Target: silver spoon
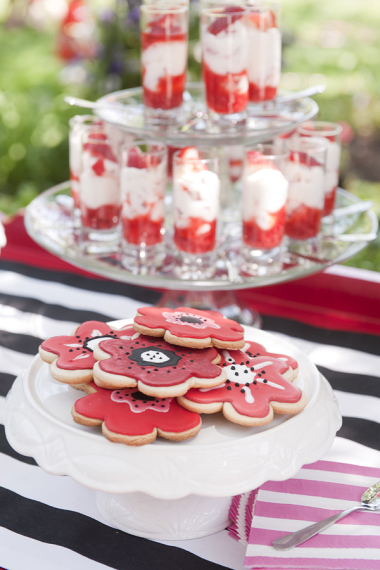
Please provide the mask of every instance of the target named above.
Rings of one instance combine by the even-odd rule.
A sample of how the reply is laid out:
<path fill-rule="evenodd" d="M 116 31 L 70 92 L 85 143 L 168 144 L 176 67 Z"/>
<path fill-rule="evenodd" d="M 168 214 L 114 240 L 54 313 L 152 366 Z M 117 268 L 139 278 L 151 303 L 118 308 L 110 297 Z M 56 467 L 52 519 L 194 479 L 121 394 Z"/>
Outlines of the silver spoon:
<path fill-rule="evenodd" d="M 359 510 L 374 511 L 378 510 L 380 507 L 380 482 L 378 482 L 366 490 L 361 497 L 361 504 L 344 511 L 305 528 L 277 539 L 272 543 L 274 548 L 277 550 L 289 550 L 301 544 L 312 537 L 329 527 L 336 522 L 349 514 Z"/>
<path fill-rule="evenodd" d="M 315 95 L 324 93 L 326 89 L 326 85 L 320 84 L 305 89 L 297 92 L 293 92 L 278 96 L 274 100 L 275 103 L 280 103 L 304 97 L 309 97 Z"/>

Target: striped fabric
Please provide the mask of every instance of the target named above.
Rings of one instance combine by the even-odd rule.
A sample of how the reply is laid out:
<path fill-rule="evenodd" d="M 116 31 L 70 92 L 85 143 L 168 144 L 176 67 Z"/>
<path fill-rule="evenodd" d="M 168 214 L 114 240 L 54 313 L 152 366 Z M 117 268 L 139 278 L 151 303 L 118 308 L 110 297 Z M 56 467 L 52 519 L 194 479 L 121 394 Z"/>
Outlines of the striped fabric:
<path fill-rule="evenodd" d="M 107 525 L 96 509 L 94 492 L 81 486 L 68 477 L 55 477 L 44 472 L 32 458 L 21 456 L 10 447 L 5 437 L 4 428 L 0 424 L 0 566 L 8 570 L 93 570 L 111 568 L 123 570 L 162 570 L 213 570 L 219 568 L 242 570 L 244 566 L 245 548 L 224 531 L 202 539 L 168 543 L 158 543 L 119 532 Z M 0 258 L 0 419 L 5 397 L 15 378 L 32 360 L 42 339 L 59 334 L 68 334 L 75 324 L 91 319 L 105 321 L 132 316 L 139 305 L 156 303 L 160 294 L 147 289 L 90 277 L 75 271 L 60 270 L 58 261 L 44 270 L 36 252 L 29 260 L 14 262 L 5 256 Z M 303 322 L 272 314 L 263 317 L 264 328 L 285 337 L 305 351 L 317 365 L 335 389 L 344 419 L 343 426 L 331 450 L 324 459 L 380 468 L 380 345 L 378 336 L 346 330 L 338 331 L 309 325 L 304 314 Z M 353 297 L 347 296 L 347 306 L 351 306 Z M 363 280 L 363 288 L 358 292 L 361 296 L 367 283 Z"/>
<path fill-rule="evenodd" d="M 355 570 L 378 570 L 380 566 L 380 512 L 356 512 L 347 516 L 329 528 L 295 548 L 288 551 L 276 551 L 272 546 L 273 541 L 287 533 L 301 530 L 309 525 L 334 515 L 341 511 L 357 506 L 365 489 L 380 480 L 380 469 L 376 468 L 358 466 L 322 460 L 304 467 L 290 480 L 279 482 L 268 482 L 261 486 L 257 494 L 246 553 L 245 566 L 252 568 L 303 568 Z"/>

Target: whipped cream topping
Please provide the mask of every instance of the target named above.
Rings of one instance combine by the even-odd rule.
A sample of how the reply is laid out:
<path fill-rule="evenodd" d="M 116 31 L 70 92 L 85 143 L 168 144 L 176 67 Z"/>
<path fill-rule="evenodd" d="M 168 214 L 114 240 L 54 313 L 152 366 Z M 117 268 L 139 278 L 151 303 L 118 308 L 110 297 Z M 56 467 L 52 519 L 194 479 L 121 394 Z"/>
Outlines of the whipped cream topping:
<path fill-rule="evenodd" d="M 92 156 L 89 153 L 83 152 L 83 160 L 84 166 L 80 178 L 80 200 L 88 209 L 95 209 L 108 204 L 120 204 L 120 198 L 119 168 L 117 163 L 103 158 L 103 162 L 105 170 L 102 176 L 97 176 L 91 167 L 96 164 L 99 159 Z"/>
<path fill-rule="evenodd" d="M 276 213 L 285 205 L 288 194 L 288 182 L 284 176 L 279 170 L 267 168 L 263 168 L 250 173 L 249 167 L 245 169 L 243 177 L 243 218 L 246 222 L 253 218 L 262 230 L 266 230 L 270 229 L 274 223 L 273 218 L 270 214 Z"/>
<path fill-rule="evenodd" d="M 315 166 L 309 167 L 304 164 L 288 161 L 285 174 L 289 183 L 287 207 L 286 209 L 288 214 L 292 212 L 303 204 L 308 207 L 313 208 L 322 209 L 324 205 L 324 193 L 325 175 L 323 166 Z"/>
<path fill-rule="evenodd" d="M 218 214 L 220 185 L 219 177 L 215 173 L 208 170 L 203 170 L 196 172 L 190 172 L 185 169 L 180 177 L 176 176 L 173 182 L 174 212 L 175 225 L 178 227 L 187 227 L 190 222 L 189 218 L 196 218 L 204 220 L 206 222 L 211 222 L 215 220 Z M 205 234 L 209 229 L 206 224 L 204 230 Z"/>
<path fill-rule="evenodd" d="M 143 86 L 153 92 L 157 89 L 160 78 L 165 77 L 168 75 L 173 77 L 185 73 L 187 64 L 187 41 L 170 41 L 168 42 L 155 42 L 142 52 L 142 65 L 144 70 L 143 79 Z"/>
<path fill-rule="evenodd" d="M 281 68 L 281 34 L 278 28 L 271 28 L 266 31 L 262 31 L 253 26 L 249 26 L 248 31 L 249 54 L 248 67 L 248 76 L 249 82 L 261 86 L 270 86 L 275 87 L 279 84 Z"/>
<path fill-rule="evenodd" d="M 208 32 L 208 25 L 202 24 L 202 50 L 203 60 L 213 73 L 224 76 L 228 73 L 240 74 L 247 69 L 248 59 L 248 40 L 247 29 L 241 19 L 231 23 L 227 28 L 216 35 Z"/>
<path fill-rule="evenodd" d="M 131 219 L 149 214 L 151 221 L 161 221 L 164 217 L 164 197 L 166 189 L 166 163 L 164 160 L 154 168 L 147 169 L 145 168 L 123 167 L 121 171 L 121 178 L 122 216 L 126 218 Z"/>
<path fill-rule="evenodd" d="M 79 177 L 81 168 L 81 158 L 82 154 L 81 152 L 82 148 L 81 141 L 82 129 L 77 126 L 70 131 L 69 138 L 69 163 L 71 171 L 75 177 Z"/>

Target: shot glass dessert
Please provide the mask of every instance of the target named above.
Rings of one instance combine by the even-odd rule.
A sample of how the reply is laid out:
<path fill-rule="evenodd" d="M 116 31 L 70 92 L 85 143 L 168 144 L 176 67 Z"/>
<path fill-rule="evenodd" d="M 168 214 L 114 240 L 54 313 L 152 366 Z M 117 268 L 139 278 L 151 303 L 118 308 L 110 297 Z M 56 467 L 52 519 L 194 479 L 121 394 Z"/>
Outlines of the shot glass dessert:
<path fill-rule="evenodd" d="M 79 185 L 79 181 L 81 169 L 82 151 L 82 139 L 84 134 L 94 128 L 103 128 L 103 123 L 96 116 L 90 115 L 76 115 L 69 120 L 69 163 L 70 171 L 71 193 L 74 205 L 74 217 L 79 220 L 80 214 Z"/>
<path fill-rule="evenodd" d="M 178 253 L 178 260 L 176 272 L 181 278 L 190 279 L 198 279 L 211 277 L 214 272 L 214 252 L 216 245 L 216 235 L 220 188 L 219 171 L 219 159 L 209 151 L 200 152 L 196 147 L 187 147 L 174 154 L 173 162 L 174 243 Z"/>
<path fill-rule="evenodd" d="M 188 5 L 159 4 L 145 5 L 140 6 L 141 14 L 141 39 L 142 49 L 141 53 L 142 75 L 143 97 L 147 119 L 161 123 L 170 122 L 174 119 L 183 100 L 183 93 L 186 79 L 187 55 Z"/>
<path fill-rule="evenodd" d="M 244 261 L 241 270 L 251 275 L 266 275 L 275 273 L 281 270 L 282 256 L 281 246 L 285 232 L 286 206 L 289 185 L 284 175 L 290 152 L 278 152 L 272 144 L 259 144 L 252 148 L 247 148 L 242 183 L 243 220 L 242 237 L 243 246 L 242 251 Z"/>
<path fill-rule="evenodd" d="M 261 2 L 257 4 L 253 3 L 249 8 L 248 25 L 249 57 L 248 62 L 249 97 L 249 101 L 253 103 L 257 103 L 273 99 L 277 93 L 277 88 L 280 80 L 281 64 L 281 33 L 279 27 L 280 5 L 277 3 Z"/>
<path fill-rule="evenodd" d="M 286 168 L 286 176 L 289 183 L 288 199 L 286 210 L 286 235 L 293 240 L 314 240 L 319 234 L 324 203 L 325 168 L 326 160 L 326 144 L 324 140 L 319 138 L 293 137 L 287 141 L 286 145 L 289 151 L 289 158 Z"/>
<path fill-rule="evenodd" d="M 122 146 L 120 180 L 122 207 L 122 264 L 133 271 L 149 272 L 162 264 L 164 257 L 164 222 L 165 214 L 164 199 L 167 182 L 167 148 L 165 144 L 153 141 L 137 141 Z"/>
<path fill-rule="evenodd" d="M 203 75 L 205 86 L 206 100 L 212 123 L 222 127 L 236 128 L 244 123 L 246 117 L 245 112 L 248 101 L 248 78 L 247 74 L 248 56 L 248 37 L 246 23 L 247 10 L 240 6 L 228 6 L 201 10 L 201 32 Z"/>
<path fill-rule="evenodd" d="M 120 243 L 119 221 L 120 215 L 119 148 L 106 134 L 103 129 L 96 129 L 84 134 L 82 141 L 83 146 L 79 187 L 79 202 L 81 217 L 82 249 L 87 253 L 106 253 L 118 250 Z"/>
<path fill-rule="evenodd" d="M 300 136 L 307 137 L 322 137 L 326 141 L 327 147 L 325 182 L 324 192 L 325 192 L 323 216 L 330 215 L 334 210 L 336 194 L 338 186 L 339 178 L 340 163 L 341 145 L 340 136 L 342 129 L 341 125 L 336 123 L 316 121 L 310 121 L 298 128 L 297 132 Z"/>

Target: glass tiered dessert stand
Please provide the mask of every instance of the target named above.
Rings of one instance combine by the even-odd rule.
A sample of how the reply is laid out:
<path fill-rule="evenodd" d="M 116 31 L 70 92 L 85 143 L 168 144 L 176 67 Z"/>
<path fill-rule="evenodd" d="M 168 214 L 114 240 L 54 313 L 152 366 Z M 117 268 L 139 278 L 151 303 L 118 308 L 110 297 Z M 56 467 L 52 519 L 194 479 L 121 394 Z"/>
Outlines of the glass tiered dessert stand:
<path fill-rule="evenodd" d="M 256 328 L 245 326 L 246 338 L 263 344 L 267 350 L 292 356 L 299 362 L 299 374 L 295 382 L 307 394 L 308 404 L 297 416 L 277 416 L 269 425 L 258 428 L 248 428 L 227 422 L 221 414 L 203 415 L 201 432 L 191 440 L 181 443 L 158 440 L 152 444 L 138 448 L 112 443 L 105 439 L 98 428 L 90 428 L 74 424 L 70 412 L 73 402 L 84 394 L 51 378 L 48 365 L 37 356 L 30 368 L 17 379 L 7 400 L 3 418 L 9 443 L 18 451 L 34 457 L 41 467 L 53 474 L 67 475 L 97 492 L 97 505 L 103 516 L 112 526 L 136 535 L 159 540 L 177 540 L 206 536 L 227 527 L 231 496 L 255 488 L 268 480 L 283 480 L 293 476 L 302 465 L 318 460 L 328 451 L 341 424 L 341 419 L 331 387 L 304 353 L 292 345 Z M 167 263 L 159 272 L 134 273 L 124 268 L 119 255 L 97 256 L 84 255 L 78 245 L 76 224 L 73 218 L 69 181 L 45 192 L 31 203 L 26 210 L 25 221 L 28 232 L 43 247 L 76 266 L 121 282 L 167 290 L 162 303 L 220 310 L 230 318 L 239 318 L 244 325 L 257 324 L 253 313 L 238 305 L 234 295 L 235 290 L 257 287 L 299 278 L 351 257 L 367 244 L 377 231 L 377 218 L 354 196 L 342 190 L 338 192 L 338 208 L 348 208 L 331 223 L 321 242 L 320 257 L 286 254 L 282 271 L 276 275 L 252 277 L 241 274 L 238 263 L 241 235 L 241 223 L 230 208 L 231 187 L 226 189 L 218 243 L 215 276 L 208 280 L 185 280 L 178 278 L 173 270 L 172 231 L 169 213 L 166 240 L 168 254 Z M 111 94 L 98 101 L 97 112 L 101 118 L 140 138 L 155 138 L 176 146 L 198 145 L 223 146 L 260 142 L 291 131 L 300 123 L 312 118 L 319 111 L 316 103 L 309 98 L 279 100 L 252 109 L 245 131 L 224 133 L 208 129 L 201 85 L 189 85 L 184 98 L 184 106 L 177 123 L 166 129 L 145 124 L 140 88 Z M 111 325 L 125 325 L 126 321 Z"/>
<path fill-rule="evenodd" d="M 373 212 L 366 210 L 367 205 L 354 195 L 339 188 L 334 219 L 325 224 L 318 255 L 305 255 L 295 252 L 285 252 L 282 271 L 273 275 L 247 276 L 239 270 L 241 235 L 240 193 L 229 181 L 228 175 L 223 169 L 226 149 L 234 145 L 251 144 L 269 140 L 292 131 L 301 123 L 313 118 L 318 112 L 318 105 L 309 97 L 294 98 L 288 93 L 280 94 L 274 101 L 250 106 L 246 128 L 225 132 L 208 124 L 202 84 L 188 84 L 184 97 L 184 103 L 175 123 L 167 127 L 145 121 L 141 87 L 112 93 L 98 100 L 95 110 L 101 119 L 141 139 L 156 139 L 178 147 L 190 145 L 217 148 L 224 156 L 222 163 L 221 217 L 219 223 L 215 274 L 212 279 L 180 279 L 175 272 L 170 190 L 167 196 L 166 239 L 167 259 L 160 270 L 134 272 L 123 267 L 120 254 L 104 255 L 85 255 L 78 244 L 78 238 L 72 213 L 72 201 L 70 197 L 70 182 L 61 184 L 43 193 L 28 206 L 25 216 L 26 228 L 32 238 L 45 248 L 74 265 L 103 276 L 119 281 L 141 286 L 158 288 L 167 291 L 160 303 L 166 306 L 186 305 L 204 309 L 216 309 L 246 325 L 259 325 L 259 319 L 255 312 L 237 302 L 234 291 L 241 289 L 254 288 L 300 278 L 319 271 L 332 264 L 341 262 L 353 256 L 375 237 L 377 229 L 377 218 Z"/>

